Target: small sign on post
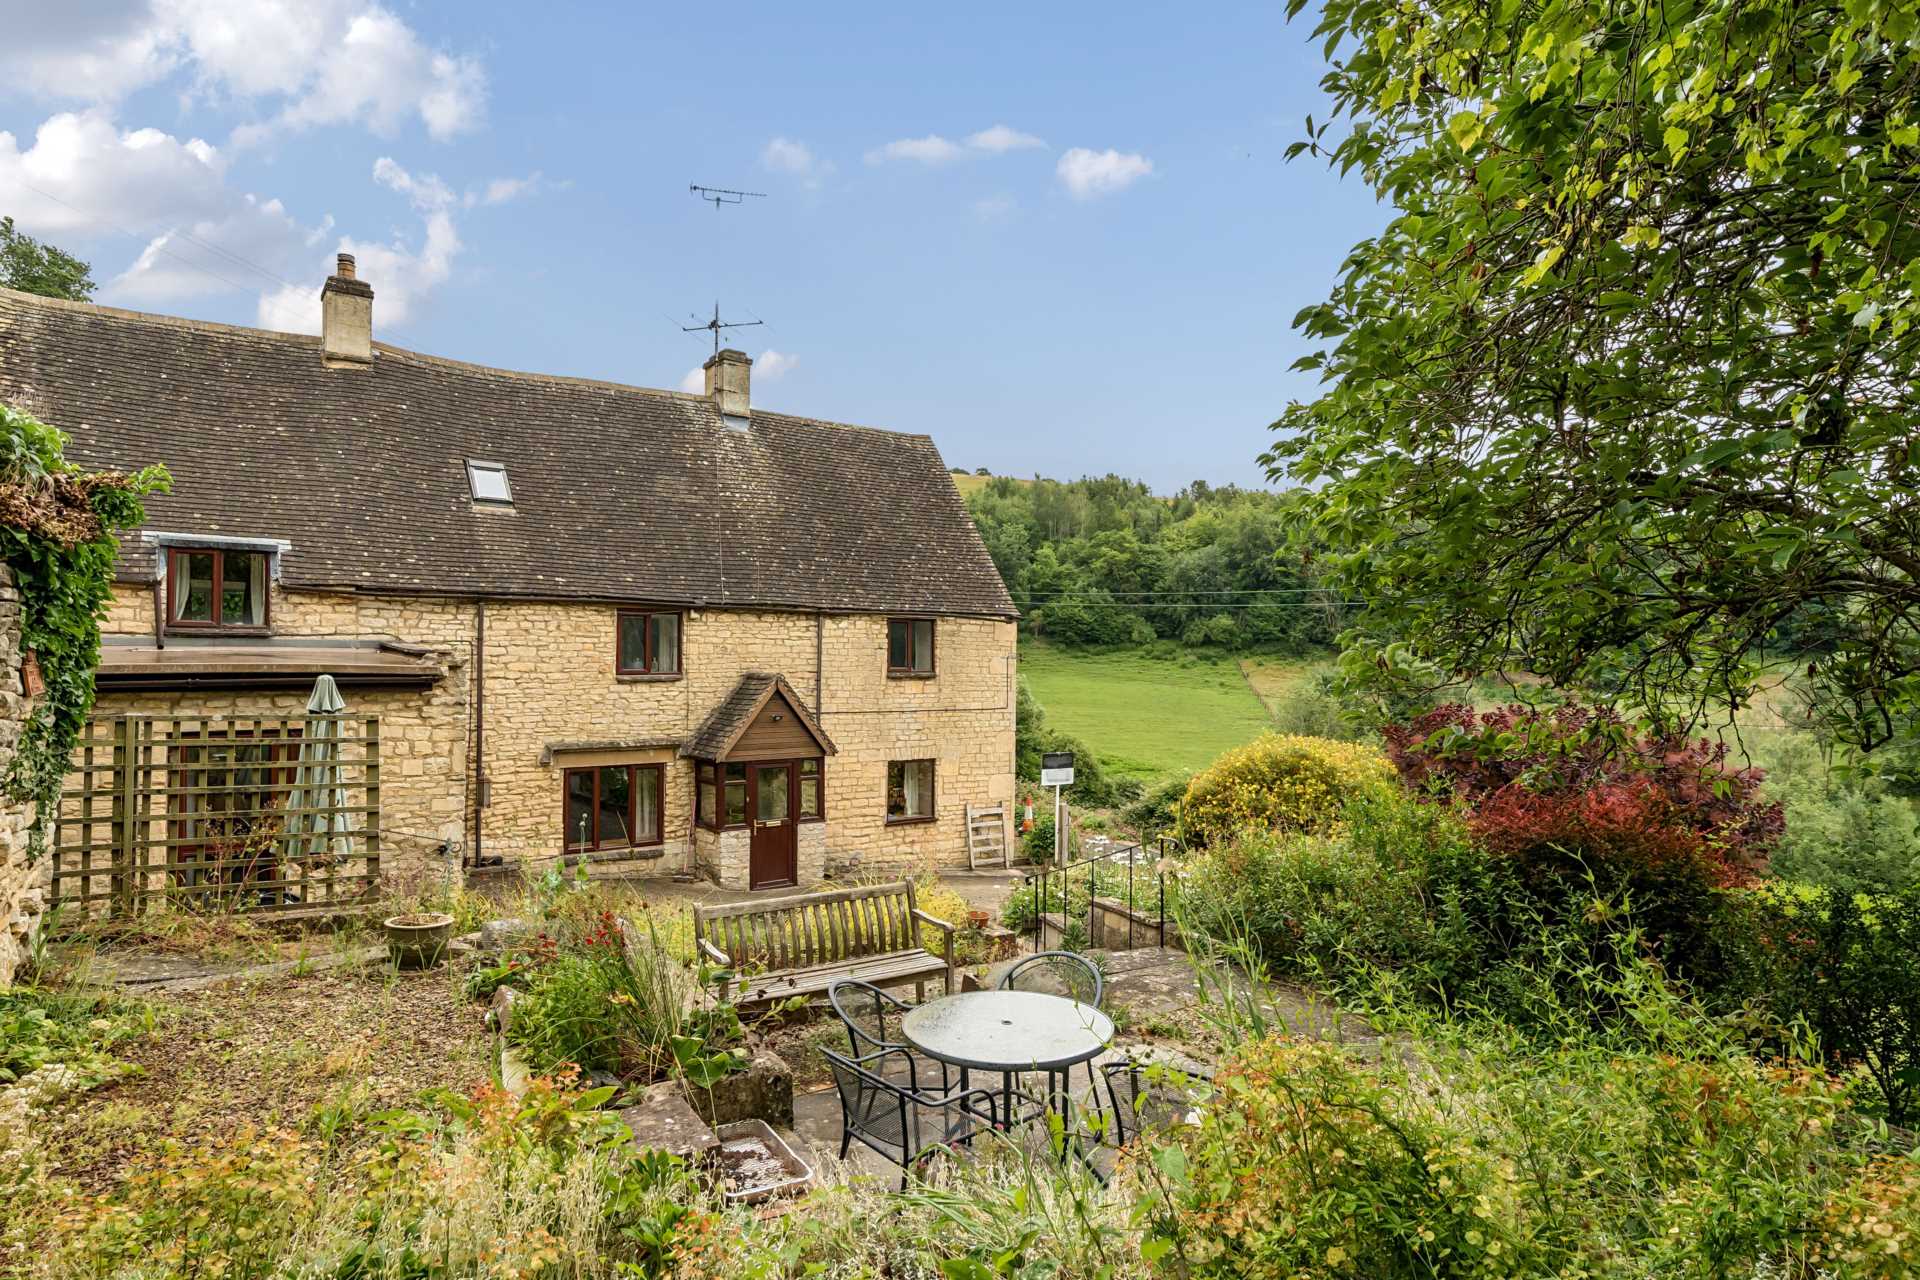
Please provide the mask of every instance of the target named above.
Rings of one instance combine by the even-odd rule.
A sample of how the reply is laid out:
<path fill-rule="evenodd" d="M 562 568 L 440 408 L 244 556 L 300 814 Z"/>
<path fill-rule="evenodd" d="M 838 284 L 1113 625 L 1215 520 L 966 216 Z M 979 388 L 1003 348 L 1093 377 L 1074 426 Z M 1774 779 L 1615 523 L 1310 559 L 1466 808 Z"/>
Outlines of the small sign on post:
<path fill-rule="evenodd" d="M 1063 818 L 1062 789 L 1074 782 L 1074 755 L 1070 752 L 1042 753 L 1041 785 L 1054 787 L 1055 793 L 1055 820 L 1054 827 L 1056 864 L 1064 866 L 1066 862 L 1067 843 Z"/>

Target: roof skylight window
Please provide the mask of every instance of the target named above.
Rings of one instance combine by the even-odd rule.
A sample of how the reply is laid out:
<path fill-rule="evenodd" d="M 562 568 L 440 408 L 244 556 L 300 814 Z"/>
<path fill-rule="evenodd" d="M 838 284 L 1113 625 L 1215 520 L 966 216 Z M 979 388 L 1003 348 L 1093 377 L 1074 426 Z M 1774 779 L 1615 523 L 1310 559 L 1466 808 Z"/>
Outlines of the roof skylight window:
<path fill-rule="evenodd" d="M 469 459 L 466 463 L 467 473 L 472 497 L 475 502 L 496 505 L 511 505 L 514 499 L 504 464 Z"/>

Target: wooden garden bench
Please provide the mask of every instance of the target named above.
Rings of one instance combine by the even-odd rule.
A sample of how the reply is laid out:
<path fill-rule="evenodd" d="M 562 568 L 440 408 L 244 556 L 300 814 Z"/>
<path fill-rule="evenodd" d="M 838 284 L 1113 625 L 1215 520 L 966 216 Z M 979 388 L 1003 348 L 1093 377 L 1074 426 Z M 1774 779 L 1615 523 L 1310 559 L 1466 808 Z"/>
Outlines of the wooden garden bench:
<path fill-rule="evenodd" d="M 744 1006 L 825 993 L 833 983 L 846 977 L 885 987 L 914 983 L 918 999 L 924 999 L 927 978 L 943 976 L 947 995 L 956 990 L 955 925 L 918 909 L 913 882 L 905 881 L 841 890 L 796 895 L 717 906 L 695 906 L 693 915 L 696 946 L 703 960 L 727 970 L 718 994 Z M 921 946 L 920 924 L 930 925 L 945 934 L 944 957 L 931 954 Z"/>

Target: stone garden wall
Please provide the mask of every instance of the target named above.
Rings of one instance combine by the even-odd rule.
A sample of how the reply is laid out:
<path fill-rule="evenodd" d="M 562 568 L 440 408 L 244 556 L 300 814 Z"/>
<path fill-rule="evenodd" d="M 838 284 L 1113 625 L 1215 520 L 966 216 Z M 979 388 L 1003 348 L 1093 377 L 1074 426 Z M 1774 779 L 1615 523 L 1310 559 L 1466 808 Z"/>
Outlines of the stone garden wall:
<path fill-rule="evenodd" d="M 27 861 L 27 835 L 30 822 L 30 806 L 0 802 L 0 987 L 12 983 L 29 937 L 45 905 L 45 888 L 49 862 L 45 857 L 30 867 Z M 10 764 L 28 714 L 29 701 L 23 679 L 19 596 L 10 570 L 0 564 L 0 772 Z"/>

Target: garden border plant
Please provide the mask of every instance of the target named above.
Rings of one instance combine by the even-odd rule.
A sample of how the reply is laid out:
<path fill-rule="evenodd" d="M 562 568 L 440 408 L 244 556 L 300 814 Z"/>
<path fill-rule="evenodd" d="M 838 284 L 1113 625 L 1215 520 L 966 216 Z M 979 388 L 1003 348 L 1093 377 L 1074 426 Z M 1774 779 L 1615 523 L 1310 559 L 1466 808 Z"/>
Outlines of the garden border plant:
<path fill-rule="evenodd" d="M 73 745 L 93 705 L 100 643 L 99 613 L 109 598 L 118 549 L 116 533 L 138 527 L 144 520 L 143 496 L 165 490 L 170 480 L 164 467 L 155 464 L 130 475 L 112 472 L 87 473 L 65 460 L 66 435 L 20 410 L 0 402 L 0 556 L 12 570 L 20 598 L 22 651 L 37 666 L 43 686 L 3 780 L 7 798 L 35 806 L 27 856 L 33 860 L 42 853 L 71 759 Z"/>

